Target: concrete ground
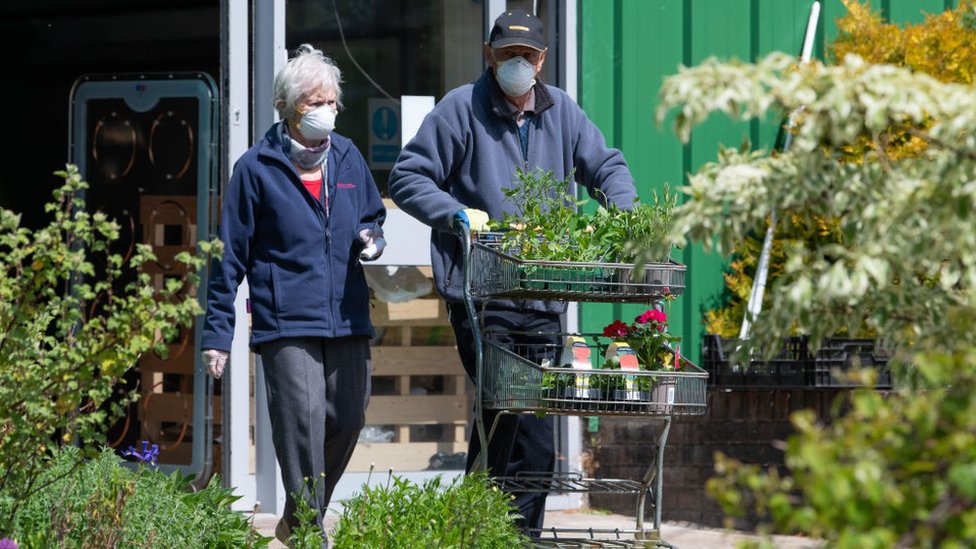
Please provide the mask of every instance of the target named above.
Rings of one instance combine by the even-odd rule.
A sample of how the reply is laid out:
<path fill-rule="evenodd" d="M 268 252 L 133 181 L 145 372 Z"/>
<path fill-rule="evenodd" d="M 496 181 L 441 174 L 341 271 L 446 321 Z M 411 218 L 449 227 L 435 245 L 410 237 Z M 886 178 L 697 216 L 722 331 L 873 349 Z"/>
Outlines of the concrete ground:
<path fill-rule="evenodd" d="M 748 533 L 706 528 L 687 523 L 665 522 L 662 526 L 662 539 L 672 545 L 682 549 L 735 549 L 739 541 L 748 540 L 758 540 L 760 537 Z M 608 530 L 612 529 L 633 530 L 635 526 L 635 517 L 590 512 L 585 510 L 546 511 L 546 528 L 592 528 L 596 530 Z M 779 549 L 798 549 L 819 548 L 822 544 L 804 537 L 792 536 L 774 536 L 774 545 Z M 278 518 L 270 514 L 257 514 L 254 521 L 256 529 L 263 535 L 272 537 Z M 331 529 L 338 520 L 338 516 L 326 516 L 326 526 Z M 275 539 L 269 547 L 278 549 L 286 547 Z M 581 537 L 578 533 L 569 537 Z"/>

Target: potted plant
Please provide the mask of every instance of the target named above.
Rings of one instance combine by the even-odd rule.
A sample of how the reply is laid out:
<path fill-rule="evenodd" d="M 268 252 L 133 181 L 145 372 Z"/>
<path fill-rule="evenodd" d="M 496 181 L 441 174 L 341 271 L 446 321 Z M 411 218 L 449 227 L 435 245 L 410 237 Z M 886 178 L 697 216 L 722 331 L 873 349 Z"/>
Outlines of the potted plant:
<path fill-rule="evenodd" d="M 680 357 L 679 350 L 674 344 L 680 342 L 680 337 L 668 332 L 667 314 L 663 311 L 652 308 L 637 316 L 633 323 L 629 324 L 616 320 L 605 327 L 601 335 L 611 341 L 603 365 L 603 369 L 634 369 L 634 361 L 637 370 L 655 372 L 672 372 L 680 369 Z M 641 375 L 609 375 L 604 377 L 617 379 L 614 383 L 612 396 L 617 400 L 629 401 L 664 402 L 664 395 L 657 395 L 660 384 L 657 376 Z"/>
<path fill-rule="evenodd" d="M 515 212 L 489 224 L 492 230 L 501 232 L 498 250 L 523 260 L 588 263 L 635 263 L 639 252 L 664 239 L 670 230 L 677 197 L 667 187 L 661 195 L 654 191 L 650 203 L 635 202 L 630 209 L 622 209 L 612 204 L 600 206 L 590 214 L 579 210 L 590 201 L 577 198 L 567 192 L 573 182 L 573 173 L 562 180 L 555 178 L 551 171 L 524 172 L 520 169 L 515 173 L 519 183 L 515 188 L 503 190 L 515 206 Z M 535 265 L 525 268 L 523 275 L 535 286 L 548 284 L 547 288 L 570 289 L 580 280 L 600 282 L 604 275 L 599 267 L 580 266 L 588 272 L 564 273 L 565 267 Z M 668 260 L 669 252 L 650 260 L 663 262 Z"/>

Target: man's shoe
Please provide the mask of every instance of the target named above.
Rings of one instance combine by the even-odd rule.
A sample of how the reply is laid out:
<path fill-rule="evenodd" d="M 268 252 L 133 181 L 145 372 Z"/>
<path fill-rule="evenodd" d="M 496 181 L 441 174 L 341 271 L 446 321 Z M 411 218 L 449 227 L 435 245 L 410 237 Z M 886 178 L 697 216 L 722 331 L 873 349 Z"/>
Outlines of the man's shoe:
<path fill-rule="evenodd" d="M 291 536 L 291 532 L 290 527 L 287 522 L 283 517 L 278 522 L 275 529 L 275 537 L 280 541 L 290 548 L 291 546 L 290 540 Z"/>

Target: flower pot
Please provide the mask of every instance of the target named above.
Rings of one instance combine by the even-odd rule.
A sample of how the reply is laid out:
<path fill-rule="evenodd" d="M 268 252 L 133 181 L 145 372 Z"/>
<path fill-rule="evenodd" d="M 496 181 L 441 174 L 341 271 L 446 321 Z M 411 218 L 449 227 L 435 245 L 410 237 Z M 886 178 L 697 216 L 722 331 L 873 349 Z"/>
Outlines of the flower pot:
<path fill-rule="evenodd" d="M 543 389 L 543 400 L 546 407 L 561 410 L 583 410 L 592 407 L 594 402 L 600 401 L 603 397 L 602 389 L 580 389 L 570 386 L 559 386 L 561 387 Z"/>
<path fill-rule="evenodd" d="M 632 390 L 631 391 L 618 389 L 614 391 L 614 400 L 624 402 L 650 402 L 652 399 L 652 394 L 646 391 Z"/>
<path fill-rule="evenodd" d="M 650 397 L 650 408 L 655 412 L 667 414 L 671 412 L 676 400 L 676 383 L 672 379 L 655 385 L 652 389 Z"/>

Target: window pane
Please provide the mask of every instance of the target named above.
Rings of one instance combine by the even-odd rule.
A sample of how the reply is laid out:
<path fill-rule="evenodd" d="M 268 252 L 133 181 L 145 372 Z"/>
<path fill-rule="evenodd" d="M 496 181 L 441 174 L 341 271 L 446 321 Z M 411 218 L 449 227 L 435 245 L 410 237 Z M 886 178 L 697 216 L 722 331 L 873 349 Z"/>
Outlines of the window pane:
<path fill-rule="evenodd" d="M 438 100 L 450 89 L 478 78 L 482 71 L 483 3 L 473 0 L 339 0 L 330 3 L 316 0 L 289 0 L 286 9 L 286 46 L 290 52 L 303 43 L 310 43 L 334 59 L 343 72 L 343 109 L 336 121 L 336 131 L 352 139 L 367 158 L 375 180 L 384 196 L 390 168 L 399 148 L 399 142 L 391 132 L 398 131 L 399 115 L 397 104 L 401 95 L 429 95 Z M 376 148 L 370 147 L 371 143 L 386 142 L 389 146 Z"/>

